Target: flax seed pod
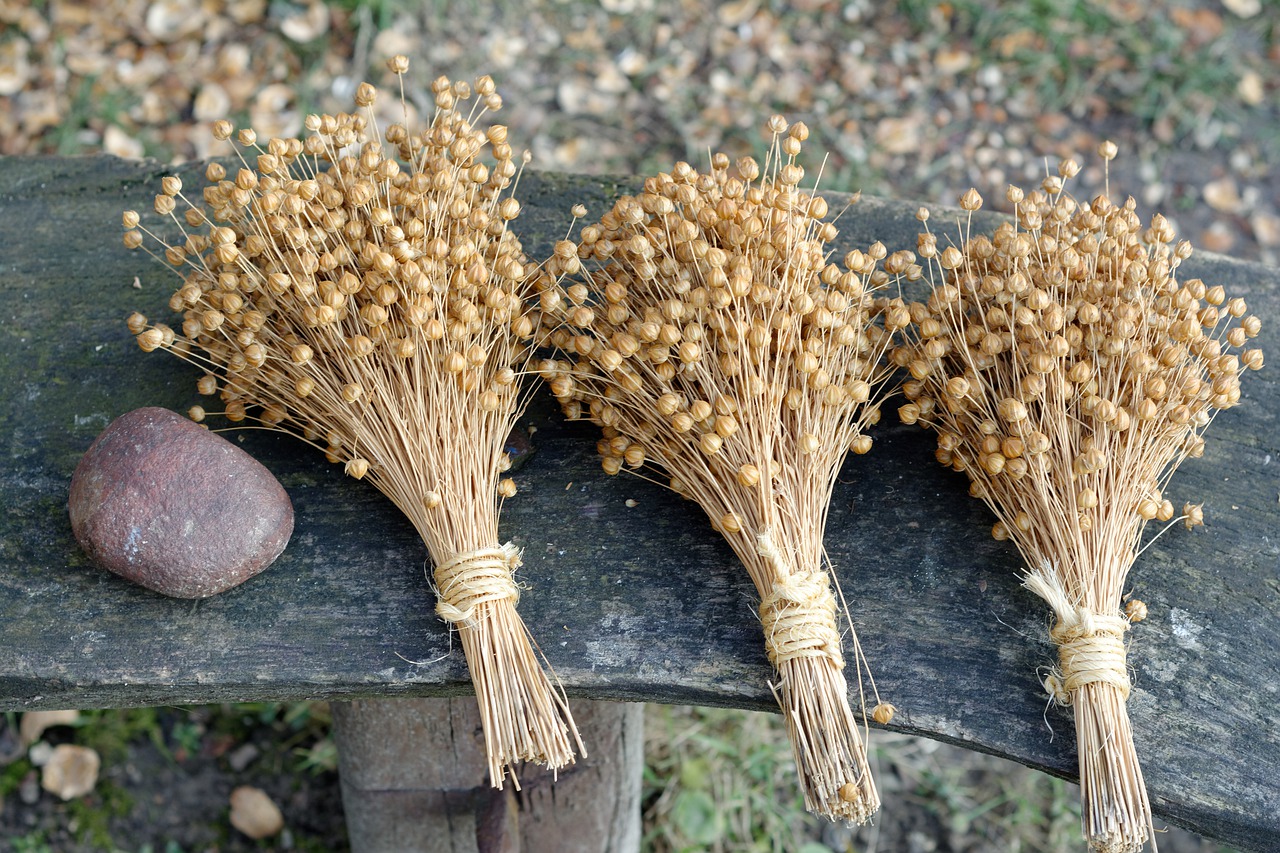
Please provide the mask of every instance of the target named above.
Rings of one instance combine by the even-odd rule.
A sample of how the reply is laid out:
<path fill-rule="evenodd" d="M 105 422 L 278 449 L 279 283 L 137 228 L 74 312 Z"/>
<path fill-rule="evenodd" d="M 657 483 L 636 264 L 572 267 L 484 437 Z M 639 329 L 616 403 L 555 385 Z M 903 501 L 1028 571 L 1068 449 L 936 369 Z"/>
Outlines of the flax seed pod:
<path fill-rule="evenodd" d="M 909 320 L 904 304 L 885 292 L 891 277 L 919 274 L 912 258 L 897 255 L 878 268 L 884 247 L 873 247 L 843 268 L 825 261 L 835 229 L 823 220 L 827 202 L 796 187 L 804 174 L 796 158 L 807 130 L 774 117 L 765 165 L 744 158 L 731 175 L 728 156 L 715 155 L 706 174 L 685 163 L 647 179 L 640 195 L 624 197 L 555 257 L 584 261 L 580 283 L 567 288 L 552 284 L 542 297 L 547 340 L 560 351 L 541 365 L 568 416 L 588 418 L 643 450 L 643 465 L 661 469 L 678 493 L 697 502 L 743 562 L 760 596 L 759 614 L 769 658 L 779 673 L 775 694 L 784 713 L 807 805 L 812 812 L 835 819 L 866 821 L 880 801 L 848 695 L 838 611 L 822 543 L 826 511 L 837 473 L 849 449 L 865 453 L 893 372 L 884 358 L 896 330 Z M 611 448 L 601 463 L 609 474 L 623 469 Z M 881 704 L 862 713 L 887 722 L 892 706 Z M 609 304 L 626 310 L 578 312 L 577 306 Z M 607 419 L 599 400 L 617 401 Z"/>
<path fill-rule="evenodd" d="M 1069 161 L 1036 191 L 1009 188 L 1018 220 L 1000 225 L 991 236 L 971 234 L 963 218 L 957 247 L 948 247 L 929 268 L 933 291 L 926 304 L 912 304 L 912 324 L 894 359 L 903 365 L 923 357 L 924 349 L 941 338 L 946 344 L 929 373 L 903 391 L 916 406 L 911 421 L 938 432 L 939 459 L 971 479 L 970 493 L 984 500 L 998 519 L 992 535 L 1013 540 L 1026 563 L 1024 585 L 1051 606 L 1056 622 L 1049 635 L 1058 647 L 1059 663 L 1044 680 L 1049 696 L 1074 708 L 1083 804 L 1083 831 L 1092 850 L 1127 853 L 1142 849 L 1154 828 L 1125 704 L 1130 691 L 1123 636 L 1147 611 L 1139 601 L 1124 607 L 1122 598 L 1148 520 L 1174 521 L 1174 507 L 1161 493 L 1183 458 L 1204 451 L 1200 434 L 1216 411 L 1238 403 L 1241 372 L 1263 366 L 1261 349 L 1235 354 L 1261 326 L 1242 301 L 1221 312 L 1223 288 L 1177 277 L 1178 265 L 1192 253 L 1159 214 L 1144 229 L 1131 199 L 1119 206 L 1103 194 L 1082 205 L 1062 188 L 1079 167 Z M 1011 314 L 1018 318 L 1016 345 L 992 335 L 993 321 Z M 1203 522 L 1203 508 L 1188 503 L 1181 518 L 1189 527 Z M 971 189 L 960 201 L 965 212 L 980 208 L 981 198 Z M 952 401 L 923 415 L 919 402 L 927 398 Z M 1109 142 L 1099 150 L 1105 161 L 1116 155 Z M 940 242 L 930 233 L 922 243 Z"/>
<path fill-rule="evenodd" d="M 134 314 L 127 323 L 143 350 L 166 348 L 210 370 L 198 383 L 201 394 L 222 394 L 225 416 L 289 432 L 318 447 L 351 476 L 371 482 L 411 519 L 431 555 L 438 614 L 457 630 L 480 704 L 491 780 L 499 788 L 515 763 L 534 760 L 557 770 L 571 762 L 581 743 L 562 691 L 543 668 L 517 611 L 519 550 L 498 536 L 498 507 L 516 494 L 515 481 L 502 479 L 504 442 L 527 400 L 515 380 L 525 374 L 538 317 L 535 298 L 543 272 L 525 266 L 521 244 L 507 226 L 520 212 L 510 186 L 519 168 L 503 133 L 481 127 L 484 117 L 499 104 L 491 79 L 481 77 L 473 91 L 487 93 L 473 107 L 471 86 L 441 78 L 435 84 L 437 108 L 428 128 L 413 132 L 398 124 L 387 129 L 385 145 L 369 135 L 376 89 L 364 83 L 356 94 L 360 112 L 308 117 L 308 142 L 274 139 L 262 143 L 250 129 L 236 134 L 243 166 L 232 181 L 218 164 L 208 166 L 202 207 L 191 206 L 175 181 L 167 178 L 154 205 L 188 233 L 178 248 L 167 245 L 131 211 L 123 216 L 127 246 L 141 245 L 144 232 L 162 246 L 160 254 L 183 269 L 185 279 L 170 305 L 183 312 L 183 336 Z M 217 139 L 232 139 L 235 128 L 224 119 L 213 128 Z M 409 63 L 399 56 L 389 66 L 401 76 Z"/>

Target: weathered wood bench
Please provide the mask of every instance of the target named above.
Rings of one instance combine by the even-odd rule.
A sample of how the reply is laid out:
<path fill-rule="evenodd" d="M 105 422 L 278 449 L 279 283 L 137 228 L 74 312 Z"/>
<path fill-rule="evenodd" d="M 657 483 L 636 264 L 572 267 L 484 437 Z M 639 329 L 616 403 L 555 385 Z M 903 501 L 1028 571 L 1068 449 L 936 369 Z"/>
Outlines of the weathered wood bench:
<path fill-rule="evenodd" d="M 436 615 L 424 574 L 425 551 L 409 524 L 377 493 L 287 437 L 249 429 L 232 435 L 280 477 L 296 506 L 293 542 L 271 570 L 222 596 L 198 602 L 165 599 L 91 567 L 73 541 L 65 509 L 68 482 L 78 458 L 112 417 L 139 406 L 162 405 L 181 411 L 196 401 L 193 370 L 173 358 L 139 353 L 122 321 L 134 309 L 162 317 L 173 281 L 162 268 L 120 247 L 120 210 L 148 207 L 164 168 L 109 159 L 0 159 L 0 480 L 5 506 L 0 522 L 0 709 L 117 707 L 230 701 L 460 696 L 470 689 L 461 653 Z M 1151 614 L 1133 633 L 1129 658 L 1136 684 L 1129 705 L 1153 803 L 1159 817 L 1246 849 L 1280 850 L 1280 396 L 1274 367 L 1246 377 L 1243 403 L 1212 424 L 1205 458 L 1186 462 L 1172 484 L 1173 499 L 1205 501 L 1207 524 L 1194 532 L 1172 529 L 1145 552 L 1130 581 Z M 595 457 L 593 427 L 565 424 L 543 394 L 527 416 L 538 451 L 519 475 L 521 494 L 504 508 L 503 533 L 525 548 L 521 613 L 573 698 L 774 708 L 748 577 L 694 507 L 638 477 L 605 477 Z M 1017 553 L 990 538 L 988 512 L 966 496 L 966 482 L 933 462 L 931 437 L 889 416 L 878 431 L 875 451 L 849 460 L 836 490 L 826 540 L 883 697 L 900 708 L 891 728 L 997 754 L 1066 778 L 1075 775 L 1073 728 L 1064 711 L 1047 709 L 1036 670 L 1052 660 L 1045 608 L 1019 586 Z M 626 182 L 529 172 L 520 183 L 522 236 L 532 255 L 545 254 L 576 201 L 598 214 Z M 1218 257 L 1195 256 L 1183 269 L 1246 297 L 1265 323 L 1261 347 L 1280 354 L 1280 271 Z M 865 199 L 842 216 L 840 246 L 914 246 L 914 204 Z"/>

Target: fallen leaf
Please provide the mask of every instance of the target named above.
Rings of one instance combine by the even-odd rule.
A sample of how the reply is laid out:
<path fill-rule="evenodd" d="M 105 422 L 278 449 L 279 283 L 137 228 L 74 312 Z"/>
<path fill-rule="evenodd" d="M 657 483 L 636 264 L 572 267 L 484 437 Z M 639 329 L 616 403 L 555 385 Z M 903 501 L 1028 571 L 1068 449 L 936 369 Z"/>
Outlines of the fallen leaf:
<path fill-rule="evenodd" d="M 256 840 L 270 837 L 280 832 L 284 824 L 280 810 L 266 793 L 258 788 L 250 786 L 240 786 L 233 790 L 230 799 L 231 810 L 230 819 L 232 826 L 248 837 Z"/>
<path fill-rule="evenodd" d="M 244 25 L 256 23 L 264 17 L 267 5 L 265 0 L 235 0 L 228 5 L 228 13 L 235 22 Z"/>
<path fill-rule="evenodd" d="M 1260 211 L 1250 218 L 1250 225 L 1259 244 L 1269 247 L 1280 246 L 1280 216 L 1267 211 Z"/>
<path fill-rule="evenodd" d="M 1237 94 L 1248 106 L 1257 106 L 1262 104 L 1265 99 L 1265 90 L 1262 76 L 1257 71 L 1247 70 L 1242 75 L 1237 85 Z"/>
<path fill-rule="evenodd" d="M 601 0 L 600 4 L 603 9 L 608 12 L 622 15 L 631 14 L 637 11 L 641 5 L 640 0 Z"/>
<path fill-rule="evenodd" d="M 16 38 L 0 45 L 0 96 L 12 96 L 23 90 L 27 86 L 31 76 L 32 67 L 29 63 L 29 45 L 23 38 Z"/>
<path fill-rule="evenodd" d="M 917 151 L 921 142 L 920 123 L 915 117 L 885 118 L 876 126 L 875 139 L 879 148 L 889 154 L 905 154 Z"/>
<path fill-rule="evenodd" d="M 604 115 L 616 107 L 617 98 L 599 90 L 584 78 L 573 77 L 562 80 L 557 87 L 557 100 L 563 110 L 570 115 Z"/>
<path fill-rule="evenodd" d="M 938 51 L 934 58 L 935 69 L 941 74 L 951 76 L 967 70 L 972 62 L 972 55 L 963 49 L 944 47 Z"/>
<path fill-rule="evenodd" d="M 250 115 L 251 125 L 263 138 L 279 137 L 286 138 L 295 136 L 302 130 L 302 118 L 296 106 L 296 94 L 292 88 L 282 83 L 275 83 L 266 86 L 258 92 L 250 106 Z"/>
<path fill-rule="evenodd" d="M 1170 14 L 1174 23 L 1186 31 L 1190 42 L 1194 46 L 1207 44 L 1221 36 L 1224 26 L 1221 16 L 1209 9 L 1192 10 L 1188 9 L 1174 9 Z"/>
<path fill-rule="evenodd" d="M 1236 233 L 1226 223 L 1218 221 L 1213 223 L 1200 234 L 1199 244 L 1204 250 L 1223 254 L 1230 252 L 1236 243 Z"/>
<path fill-rule="evenodd" d="M 384 63 L 389 59 L 397 55 L 413 56 L 420 40 L 412 34 L 396 28 L 389 28 L 379 32 L 373 41 L 372 56 L 375 62 Z"/>
<path fill-rule="evenodd" d="M 736 2 L 722 3 L 716 11 L 721 25 L 730 27 L 737 26 L 746 22 L 753 16 L 759 7 L 759 0 L 736 0 Z"/>
<path fill-rule="evenodd" d="M 67 744 L 63 744 L 54 748 L 52 755 L 42 768 L 41 785 L 45 790 L 58 796 L 65 801 L 80 797 L 91 792 L 96 785 L 101 762 L 98 753 L 91 748 Z"/>
<path fill-rule="evenodd" d="M 145 26 L 148 33 L 159 42 L 170 42 L 200 32 L 206 23 L 205 14 L 199 3 L 192 0 L 159 0 L 150 4 L 145 17 Z"/>
<path fill-rule="evenodd" d="M 123 129 L 113 124 L 107 126 L 103 134 L 102 146 L 105 151 L 123 159 L 140 159 L 144 156 L 145 150 L 142 141 L 128 135 Z"/>
<path fill-rule="evenodd" d="M 1223 212 L 1236 212 L 1242 202 L 1235 180 L 1229 177 L 1225 177 L 1211 181 L 1204 186 L 1202 191 L 1205 202 L 1214 209 Z"/>
<path fill-rule="evenodd" d="M 1261 0 L 1222 0 L 1224 7 L 1230 12 L 1238 17 L 1247 19 L 1256 15 L 1261 11 Z"/>
<path fill-rule="evenodd" d="M 330 25 L 329 7 L 319 0 L 311 0 L 303 9 L 282 19 L 280 25 L 280 31 L 288 38 L 295 42 L 302 43 L 313 41 L 328 32 Z"/>
<path fill-rule="evenodd" d="M 51 711 L 29 711 L 24 713 L 20 725 L 20 737 L 24 746 L 28 746 L 39 740 L 44 731 L 52 726 L 71 725 L 79 720 L 79 710 L 53 710 Z"/>
<path fill-rule="evenodd" d="M 206 122 L 212 122 L 228 115 L 232 109 L 232 102 L 226 90 L 220 85 L 214 82 L 206 82 L 200 89 L 193 101 L 192 114 L 197 121 Z"/>

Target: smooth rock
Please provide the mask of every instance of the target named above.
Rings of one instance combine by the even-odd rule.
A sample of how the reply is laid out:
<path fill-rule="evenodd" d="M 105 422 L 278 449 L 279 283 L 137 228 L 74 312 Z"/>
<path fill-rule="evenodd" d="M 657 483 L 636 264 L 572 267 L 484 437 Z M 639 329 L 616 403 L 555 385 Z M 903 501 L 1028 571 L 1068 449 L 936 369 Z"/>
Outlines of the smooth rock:
<path fill-rule="evenodd" d="M 115 419 L 86 452 L 73 474 L 68 507 L 73 531 L 82 548 L 100 566 L 155 591 L 179 598 L 202 598 L 228 590 L 266 569 L 281 554 L 293 530 L 293 507 L 284 489 L 267 469 L 231 442 L 168 410 L 148 406 Z"/>

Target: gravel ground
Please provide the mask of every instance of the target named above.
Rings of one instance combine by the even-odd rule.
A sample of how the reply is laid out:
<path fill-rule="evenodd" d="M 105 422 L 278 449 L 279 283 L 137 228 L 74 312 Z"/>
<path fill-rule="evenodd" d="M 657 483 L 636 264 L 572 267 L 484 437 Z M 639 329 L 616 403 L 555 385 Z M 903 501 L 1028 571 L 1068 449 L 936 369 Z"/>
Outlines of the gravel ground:
<path fill-rule="evenodd" d="M 1117 141 L 1123 154 L 1113 168 L 1112 187 L 1167 215 L 1199 247 L 1275 264 L 1280 249 L 1280 28 L 1280 11 L 1264 0 L 1032 1 L 1000 10 L 993 0 L 907 0 L 898 4 L 685 0 L 548 0 L 528 6 L 486 2 L 178 0 L 34 3 L 0 0 L 0 153 L 99 152 L 182 160 L 226 152 L 212 138 L 208 122 L 226 116 L 251 122 L 261 135 L 297 133 L 307 112 L 346 109 L 360 80 L 384 81 L 384 59 L 404 53 L 415 61 L 409 98 L 428 105 L 428 81 L 441 72 L 462 79 L 489 72 L 498 81 L 513 142 L 534 152 L 533 167 L 591 173 L 641 173 L 722 149 L 733 156 L 759 148 L 761 124 L 774 110 L 807 122 L 814 132 L 809 151 L 829 151 L 822 181 L 826 188 L 950 203 L 970 185 L 994 202 L 1010 181 L 1035 182 L 1058 156 L 1073 155 L 1086 165 L 1085 186 L 1100 185 L 1094 150 L 1104 137 Z"/>
<path fill-rule="evenodd" d="M 1003 7 L 994 0 L 798 2 L 679 0 L 546 0 L 532 5 L 398 0 L 109 0 L 102 2 L 0 0 L 0 154 L 99 153 L 177 161 L 226 154 L 209 132 L 209 122 L 227 115 L 265 135 L 297 134 L 307 112 L 346 110 L 359 81 L 387 82 L 381 63 L 396 53 L 412 57 L 410 103 L 428 105 L 430 78 L 491 73 L 498 83 L 513 143 L 533 152 L 533 167 L 589 173 L 645 173 L 719 149 L 734 156 L 758 149 L 762 122 L 774 111 L 810 125 L 809 152 L 827 152 L 822 187 L 950 204 L 970 185 L 997 206 L 1008 182 L 1034 183 L 1064 155 L 1086 164 L 1079 195 L 1102 186 L 1095 148 L 1105 138 L 1121 146 L 1110 175 L 1111 192 L 1134 194 L 1145 214 L 1160 210 L 1198 247 L 1275 265 L 1280 252 L 1280 12 L 1271 0 L 1032 0 Z M 4 756 L 18 723 L 12 714 L 0 728 L 0 851 L 68 851 L 112 849 L 167 851 L 346 850 L 323 712 L 267 707 L 152 711 L 147 724 L 118 734 L 96 793 L 65 805 L 40 792 L 26 758 Z M 786 813 L 778 816 L 763 847 L 724 840 L 685 849 L 798 849 L 806 839 L 836 850 L 972 851 L 1077 849 L 1075 789 L 996 760 L 926 741 L 888 736 L 879 745 L 881 787 L 900 802 L 871 829 L 852 835 Z M 668 726 L 715 727 L 696 711 L 664 709 L 651 714 L 651 765 L 672 770 L 648 787 L 649 850 L 681 849 L 674 832 L 682 773 L 693 755 L 672 747 Z M 235 784 L 264 788 L 287 814 L 287 832 L 272 842 L 253 843 L 227 826 L 227 795 Z M 48 739 L 83 742 L 120 719 L 100 715 Z M 1221 849 L 1182 833 L 1171 833 L 1159 846 L 1175 853 Z M 782 741 L 774 719 L 749 715 L 731 724 Z"/>

